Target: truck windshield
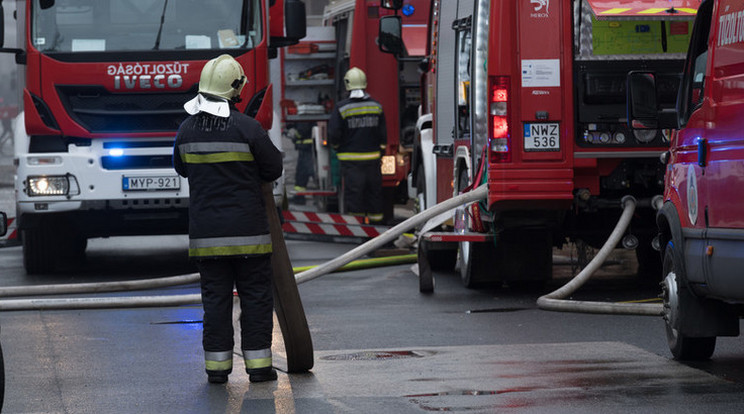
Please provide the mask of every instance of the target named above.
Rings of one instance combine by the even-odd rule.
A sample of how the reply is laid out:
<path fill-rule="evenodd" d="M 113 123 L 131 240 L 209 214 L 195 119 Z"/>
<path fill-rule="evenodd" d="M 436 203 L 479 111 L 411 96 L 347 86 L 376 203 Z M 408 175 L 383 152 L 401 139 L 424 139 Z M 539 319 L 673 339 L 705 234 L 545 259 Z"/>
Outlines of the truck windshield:
<path fill-rule="evenodd" d="M 262 39 L 261 0 L 37 0 L 33 0 L 31 38 L 33 46 L 42 52 L 89 52 L 251 48 L 255 47 Z"/>

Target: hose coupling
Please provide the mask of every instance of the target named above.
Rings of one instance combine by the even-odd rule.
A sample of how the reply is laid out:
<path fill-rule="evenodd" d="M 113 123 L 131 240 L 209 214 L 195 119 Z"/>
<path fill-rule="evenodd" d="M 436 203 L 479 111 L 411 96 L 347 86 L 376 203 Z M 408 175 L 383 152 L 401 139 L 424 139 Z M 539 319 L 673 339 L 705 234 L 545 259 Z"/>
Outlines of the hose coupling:
<path fill-rule="evenodd" d="M 637 204 L 637 202 L 636 198 L 630 195 L 625 195 L 621 200 L 621 204 L 623 208 L 626 208 L 628 203 L 632 203 L 633 205 Z"/>
<path fill-rule="evenodd" d="M 662 195 L 657 195 L 651 198 L 651 204 L 655 211 L 659 211 L 663 206 L 664 198 Z"/>

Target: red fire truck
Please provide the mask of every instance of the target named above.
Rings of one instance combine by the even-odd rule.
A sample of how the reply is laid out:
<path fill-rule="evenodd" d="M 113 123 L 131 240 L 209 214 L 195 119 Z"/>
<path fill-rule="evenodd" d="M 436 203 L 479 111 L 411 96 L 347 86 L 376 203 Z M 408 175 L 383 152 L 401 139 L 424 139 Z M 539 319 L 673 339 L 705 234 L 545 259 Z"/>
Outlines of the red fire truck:
<path fill-rule="evenodd" d="M 708 359 L 714 351 L 717 336 L 739 336 L 739 318 L 744 312 L 744 282 L 741 271 L 744 261 L 744 142 L 742 138 L 744 99 L 744 3 L 732 0 L 706 0 L 700 6 L 693 30 L 676 109 L 658 112 L 655 89 L 658 85 L 658 75 L 648 72 L 632 73 L 629 77 L 629 117 L 632 127 L 645 129 L 670 128 L 679 129 L 663 159 L 666 164 L 664 203 L 657 216 L 664 256 L 663 265 L 663 295 L 667 336 L 670 349 L 676 359 Z"/>
<path fill-rule="evenodd" d="M 429 206 L 475 186 L 488 185 L 488 199 L 471 207 L 464 215 L 466 235 L 440 234 L 422 238 L 422 251 L 459 245 L 460 274 L 466 287 L 494 281 L 539 283 L 551 277 L 553 247 L 574 239 L 600 247 L 621 214 L 621 198 L 629 194 L 640 200 L 636 216 L 624 242 L 627 247 L 636 247 L 641 264 L 660 266 L 659 254 L 650 247 L 656 232 L 651 199 L 662 193 L 664 169 L 658 158 L 669 146 L 669 130 L 630 130 L 626 123 L 625 84 L 628 70 L 651 69 L 657 72 L 660 106 L 673 106 L 698 0 L 626 1 L 475 0 L 455 2 L 431 0 L 430 33 L 419 130 L 412 172 L 422 207 Z M 398 26 L 393 16 L 380 24 L 381 37 L 387 50 L 396 51 Z M 421 260 L 454 263 L 452 251 L 422 256 Z"/>
<path fill-rule="evenodd" d="M 88 238 L 121 235 L 175 234 L 187 232 L 188 188 L 172 168 L 171 159 L 174 135 L 185 115 L 182 105 L 196 94 L 201 68 L 210 59 L 227 52 L 243 65 L 248 79 L 238 109 L 258 119 L 267 130 L 272 124 L 272 87 L 269 80 L 268 60 L 280 47 L 297 42 L 305 33 L 305 5 L 297 0 L 219 0 L 206 3 L 194 0 L 164 1 L 64 0 L 17 1 L 19 49 L 2 49 L 16 54 L 16 61 L 21 65 L 23 109 L 16 129 L 17 195 L 17 218 L 23 244 L 24 264 L 28 274 L 55 271 L 84 256 Z"/>
<path fill-rule="evenodd" d="M 331 75 L 317 82 L 327 83 L 329 87 L 313 86 L 311 98 L 318 98 L 321 109 L 320 114 L 303 116 L 299 113 L 287 120 L 292 121 L 307 119 L 325 125 L 328 115 L 322 111 L 323 103 L 330 110 L 326 97 L 330 97 L 330 103 L 343 99 L 347 94 L 343 82 L 344 73 L 351 67 L 358 67 L 366 73 L 368 83 L 367 92 L 382 104 L 386 116 L 388 144 L 382 162 L 384 205 L 384 213 L 386 220 L 392 219 L 394 203 L 408 200 L 407 182 L 410 154 L 420 100 L 418 64 L 425 54 L 427 30 L 426 25 L 429 13 L 429 0 L 409 0 L 407 11 L 402 17 L 402 29 L 405 52 L 399 59 L 380 51 L 377 41 L 378 20 L 382 16 L 393 14 L 391 10 L 380 8 L 380 0 L 342 0 L 333 2 L 324 9 L 323 26 L 331 29 L 330 36 L 318 39 L 319 53 L 311 53 L 302 58 L 318 66 L 328 65 L 324 72 Z M 319 146 L 316 157 L 318 174 L 330 181 L 321 184 L 324 189 L 340 189 L 341 185 L 335 162 L 328 147 Z M 288 61 L 297 67 L 298 54 L 285 61 L 286 75 L 295 75 L 294 70 L 289 68 Z M 326 141 L 324 133 L 325 129 L 321 127 L 316 142 L 321 144 Z M 312 78 L 305 81 L 291 81 L 292 87 L 312 83 Z M 335 41 L 335 49 L 331 51 L 325 47 L 330 39 Z M 285 98 L 295 91 L 287 92 L 285 83 Z M 329 55 L 331 59 L 317 59 Z M 317 33 L 328 33 L 320 29 Z"/>

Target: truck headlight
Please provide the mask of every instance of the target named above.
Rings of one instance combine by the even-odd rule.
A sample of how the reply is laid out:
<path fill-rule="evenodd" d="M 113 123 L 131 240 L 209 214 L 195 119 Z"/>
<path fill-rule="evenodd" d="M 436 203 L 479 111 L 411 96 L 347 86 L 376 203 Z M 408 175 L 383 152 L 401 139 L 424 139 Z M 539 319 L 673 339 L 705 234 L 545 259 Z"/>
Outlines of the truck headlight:
<path fill-rule="evenodd" d="M 79 187 L 74 176 L 68 175 L 54 175 L 52 176 L 31 176 L 27 177 L 26 186 L 26 191 L 28 196 L 42 196 L 65 195 L 72 195 L 79 194 Z"/>

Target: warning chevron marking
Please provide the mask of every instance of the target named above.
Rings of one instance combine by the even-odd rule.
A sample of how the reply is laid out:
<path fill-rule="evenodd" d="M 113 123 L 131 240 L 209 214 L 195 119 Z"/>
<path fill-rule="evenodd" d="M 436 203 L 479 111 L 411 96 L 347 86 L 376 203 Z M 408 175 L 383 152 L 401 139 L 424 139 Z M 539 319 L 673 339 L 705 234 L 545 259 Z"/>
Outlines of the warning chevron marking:
<path fill-rule="evenodd" d="M 9 216 L 7 224 L 8 225 L 7 232 L 5 236 L 0 237 L 0 246 L 14 246 L 19 244 L 18 234 L 16 222 L 15 218 Z"/>
<path fill-rule="evenodd" d="M 306 235 L 319 236 L 346 237 L 360 239 L 368 239 L 376 237 L 388 230 L 389 227 L 364 224 L 364 217 L 327 213 L 299 212 L 283 211 L 284 222 L 282 226 L 283 231 L 288 235 Z"/>
<path fill-rule="evenodd" d="M 295 212 L 283 210 L 283 216 L 286 221 L 298 221 L 302 222 L 325 223 L 352 224 L 364 224 L 364 218 L 359 216 L 346 215 L 327 213 L 303 212 Z"/>

